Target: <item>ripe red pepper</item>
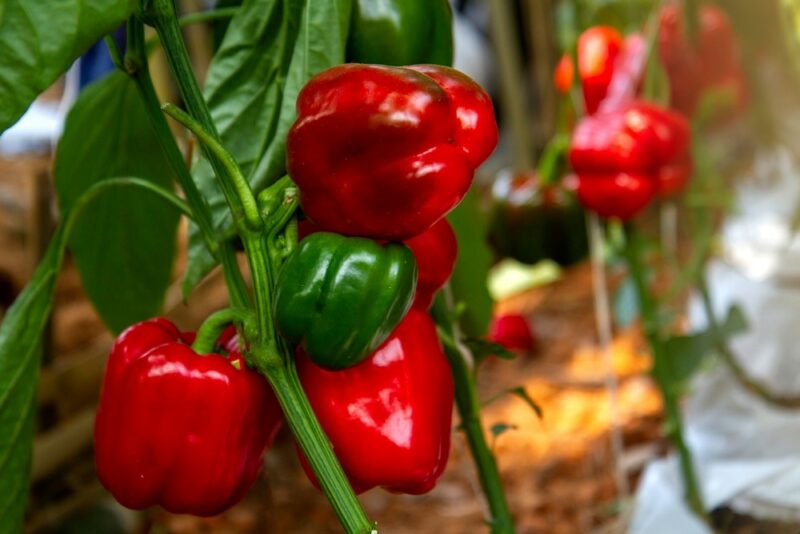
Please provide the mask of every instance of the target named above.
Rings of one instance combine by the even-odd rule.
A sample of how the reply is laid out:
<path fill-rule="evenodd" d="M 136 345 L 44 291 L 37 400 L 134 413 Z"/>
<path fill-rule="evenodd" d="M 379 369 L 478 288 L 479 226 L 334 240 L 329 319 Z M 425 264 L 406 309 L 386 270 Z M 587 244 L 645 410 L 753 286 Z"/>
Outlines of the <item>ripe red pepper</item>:
<path fill-rule="evenodd" d="M 687 34 L 684 8 L 679 2 L 669 2 L 662 7 L 659 16 L 659 54 L 668 76 L 670 85 L 671 107 L 687 115 L 693 114 L 704 91 L 719 90 L 730 93 L 733 110 L 741 110 L 747 105 L 748 91 L 737 48 L 734 31 L 725 12 L 713 4 L 701 5 L 698 12 L 698 27 L 695 42 L 691 42 Z"/>
<path fill-rule="evenodd" d="M 299 350 L 297 359 L 298 371 L 302 385 L 321 424 L 332 443 L 335 452 L 355 491 L 359 493 L 380 485 L 393 492 L 421 494 L 432 489 L 445 468 L 449 453 L 454 386 L 449 365 L 443 352 L 433 321 L 422 310 L 412 309 L 386 342 L 366 360 L 355 366 L 339 371 L 328 371 L 315 365 Z M 306 465 L 307 476 L 316 484 L 313 474 Z"/>
<path fill-rule="evenodd" d="M 596 26 L 586 30 L 580 37 L 578 43 L 578 58 L 585 105 L 585 112 L 590 115 L 602 111 L 610 111 L 634 99 L 639 91 L 644 72 L 647 53 L 647 44 L 644 36 L 638 33 L 631 34 L 623 39 L 622 35 L 614 29 L 606 26 Z M 564 54 L 556 67 L 554 74 L 554 83 L 558 92 L 567 93 L 570 89 L 573 81 L 574 67 L 571 56 Z"/>
<path fill-rule="evenodd" d="M 536 341 L 527 318 L 520 314 L 511 313 L 494 316 L 490 325 L 489 334 L 489 340 L 499 344 L 510 350 L 515 350 L 529 352 L 533 352 L 536 347 Z"/>
<path fill-rule="evenodd" d="M 604 217 L 617 217 L 624 220 L 632 218 L 645 207 L 659 193 L 664 195 L 676 193 L 684 187 L 691 173 L 692 165 L 689 149 L 690 130 L 686 118 L 676 113 L 642 101 L 636 101 L 618 110 L 584 118 L 574 130 L 569 157 L 578 178 L 578 195 L 583 205 Z"/>
<path fill-rule="evenodd" d="M 425 65 L 403 68 L 355 64 L 334 67 L 312 78 L 300 93 L 297 103 L 297 119 L 289 132 L 287 142 L 287 162 L 289 173 L 298 185 L 302 207 L 306 216 L 326 231 L 378 239 L 404 240 L 422 233 L 457 205 L 469 188 L 476 167 L 490 155 L 497 141 L 497 129 L 491 101 L 482 88 L 464 74 L 446 67 Z"/>
<path fill-rule="evenodd" d="M 453 272 L 457 258 L 458 246 L 456 236 L 448 220 L 442 219 L 429 229 L 417 236 L 406 241 L 405 244 L 411 249 L 416 259 L 418 270 L 418 275 L 415 298 L 412 306 L 425 311 L 430 308 L 435 294 L 449 279 Z"/>
<path fill-rule="evenodd" d="M 578 39 L 578 69 L 583 90 L 586 114 L 590 115 L 595 113 L 605 96 L 613 75 L 616 60 L 623 47 L 623 37 L 616 29 L 606 26 L 594 26 L 583 32 Z"/>
<path fill-rule="evenodd" d="M 158 318 L 133 325 L 120 335 L 113 345 L 106 369 L 94 431 L 97 474 L 101 482 L 122 505 L 141 510 L 158 504 L 170 512 L 209 516 L 220 513 L 240 500 L 253 484 L 261 467 L 263 453 L 270 444 L 282 421 L 281 410 L 266 380 L 246 367 L 240 355 L 234 351 L 227 357 L 215 354 L 199 355 L 188 346 L 175 326 L 164 318 Z"/>

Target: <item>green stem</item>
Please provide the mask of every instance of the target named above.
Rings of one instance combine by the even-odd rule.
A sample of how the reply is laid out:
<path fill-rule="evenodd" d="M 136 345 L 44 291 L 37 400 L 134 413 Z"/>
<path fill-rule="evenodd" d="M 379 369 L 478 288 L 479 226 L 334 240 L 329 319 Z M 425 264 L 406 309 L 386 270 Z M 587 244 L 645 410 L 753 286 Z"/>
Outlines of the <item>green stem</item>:
<path fill-rule="evenodd" d="M 262 222 L 253 194 L 232 158 L 228 159 L 219 142 L 219 137 L 192 70 L 177 20 L 173 0 L 151 0 L 145 12 L 148 21 L 154 25 L 159 35 L 179 88 L 191 116 L 199 125 L 187 124 L 190 128 L 194 125 L 205 156 L 210 162 L 239 228 L 250 268 L 255 296 L 257 335 L 250 340 L 252 361 L 271 383 L 289 424 L 301 448 L 305 452 L 322 488 L 346 530 L 353 533 L 370 532 L 374 529 L 355 496 L 310 406 L 297 376 L 291 351 L 276 334 L 271 316 L 272 294 L 274 283 L 273 267 L 267 241 L 266 228 Z"/>
<path fill-rule="evenodd" d="M 625 254 L 630 274 L 636 287 L 645 335 L 653 355 L 653 367 L 651 373 L 662 395 L 666 421 L 666 432 L 678 452 L 684 488 L 684 497 L 691 510 L 700 518 L 708 523 L 708 518 L 703 502 L 701 490 L 697 479 L 691 454 L 685 441 L 677 391 L 673 378 L 674 374 L 669 357 L 664 351 L 664 347 L 661 337 L 656 304 L 650 293 L 640 253 L 635 230 L 632 225 L 626 225 L 626 237 Z"/>
<path fill-rule="evenodd" d="M 188 52 L 184 43 L 173 0 L 151 0 L 144 13 L 147 22 L 154 26 L 161 42 L 180 93 L 190 114 L 212 138 L 218 141 L 219 136 L 208 107 L 193 71 Z M 220 187 L 227 198 L 233 198 L 236 194 L 231 183 L 227 182 L 224 178 L 226 174 L 223 163 L 211 154 L 207 145 L 200 145 L 220 182 Z M 230 207 L 235 217 L 239 207 L 234 205 Z"/>
<path fill-rule="evenodd" d="M 702 274 L 698 280 L 697 286 L 700 293 L 709 328 L 713 337 L 716 350 L 730 369 L 738 382 L 750 393 L 775 406 L 787 409 L 795 409 L 800 408 L 800 397 L 776 394 L 763 385 L 752 379 L 736 359 L 729 347 L 715 315 L 706 278 Z"/>
<path fill-rule="evenodd" d="M 302 389 L 293 359 L 289 359 L 285 364 L 270 368 L 266 375 L 274 390 L 291 429 L 305 457 L 311 466 L 323 491 L 340 520 L 347 533 L 377 533 L 377 527 L 368 519 L 347 480 L 346 476 L 332 450 L 330 442 L 320 425 Z M 255 353 L 256 359 L 270 359 L 268 355 Z"/>
<path fill-rule="evenodd" d="M 469 350 L 458 343 L 454 322 L 450 319 L 451 315 L 444 298 L 440 295 L 436 300 L 432 312 L 439 326 L 439 334 L 450 365 L 455 387 L 455 400 L 460 419 L 460 428 L 465 434 L 472 457 L 479 475 L 480 483 L 489 507 L 491 517 L 489 521 L 492 534 L 509 534 L 515 532 L 514 524 L 506 499 L 498 467 L 494 456 L 486 440 L 480 415 L 481 404 L 477 394 L 475 379 L 470 362 L 474 360 L 470 355 L 464 353 Z"/>
<path fill-rule="evenodd" d="M 203 147 L 211 155 L 210 159 L 216 162 L 222 168 L 224 179 L 220 180 L 231 185 L 225 192 L 227 201 L 233 212 L 234 220 L 240 225 L 242 230 L 258 231 L 262 225 L 262 221 L 258 208 L 255 196 L 232 155 L 217 141 L 216 137 L 211 134 L 196 120 L 171 103 L 165 103 L 161 108 L 164 112 L 190 130 L 198 139 Z"/>
<path fill-rule="evenodd" d="M 199 354 L 208 354 L 212 352 L 219 337 L 223 330 L 233 323 L 244 325 L 252 320 L 252 313 L 247 310 L 232 308 L 226 308 L 215 312 L 207 317 L 197 332 L 196 338 L 192 346 L 193 350 Z"/>
<path fill-rule="evenodd" d="M 162 149 L 172 170 L 175 174 L 193 214 L 201 236 L 210 253 L 221 263 L 224 276 L 232 304 L 238 307 L 247 307 L 250 301 L 248 291 L 235 257 L 235 252 L 231 243 L 219 241 L 213 226 L 210 209 L 198 189 L 185 163 L 180 150 L 161 110 L 161 106 L 155 91 L 142 45 L 143 39 L 143 26 L 137 18 L 131 18 L 128 23 L 128 45 L 124 62 L 126 70 L 136 83 L 145 105 L 158 142 Z M 117 44 L 112 41 L 115 49 Z"/>
<path fill-rule="evenodd" d="M 240 8 L 234 6 L 195 12 L 184 15 L 179 18 L 178 23 L 182 27 L 198 23 L 207 22 L 220 19 L 232 18 L 238 12 Z"/>

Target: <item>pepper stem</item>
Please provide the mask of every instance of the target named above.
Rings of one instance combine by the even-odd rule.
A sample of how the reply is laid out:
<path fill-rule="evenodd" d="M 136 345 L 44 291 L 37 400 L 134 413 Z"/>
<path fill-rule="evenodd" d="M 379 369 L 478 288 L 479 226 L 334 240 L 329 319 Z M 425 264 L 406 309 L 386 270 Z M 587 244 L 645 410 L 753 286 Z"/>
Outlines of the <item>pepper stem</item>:
<path fill-rule="evenodd" d="M 238 206 L 241 210 L 241 218 L 248 230 L 257 231 L 261 226 L 262 221 L 258 210 L 256 200 L 250 187 L 238 166 L 234 158 L 200 123 L 171 103 L 162 104 L 162 110 L 168 115 L 190 130 L 197 138 L 224 170 L 220 177 L 225 182 L 232 184 L 234 194 L 226 194 L 229 205 L 234 209 Z"/>
<path fill-rule="evenodd" d="M 457 340 L 457 326 L 451 318 L 452 314 L 441 292 L 436 299 L 431 313 L 439 326 L 438 331 L 446 355 L 450 364 L 455 386 L 455 400 L 461 422 L 460 427 L 466 436 L 470 452 L 478 472 L 481 486 L 490 509 L 489 525 L 493 534 L 512 534 L 515 529 L 505 495 L 497 463 L 485 436 L 480 414 L 481 404 L 477 394 L 475 379 L 471 363 L 474 359 L 467 348 Z M 444 291 L 450 289 L 446 285 Z"/>
<path fill-rule="evenodd" d="M 635 227 L 629 223 L 625 227 L 625 255 L 631 276 L 635 284 L 645 334 L 653 356 L 653 366 L 651 373 L 661 393 L 666 417 L 666 431 L 678 453 L 684 488 L 684 497 L 690 509 L 702 520 L 709 522 L 703 501 L 702 494 L 695 471 L 691 453 L 685 441 L 677 389 L 673 379 L 674 374 L 669 357 L 665 352 L 659 329 L 656 304 L 650 294 L 643 264 L 640 256 L 641 248 L 637 246 Z"/>
<path fill-rule="evenodd" d="M 212 352 L 215 346 L 217 340 L 224 329 L 232 323 L 237 323 L 242 326 L 247 330 L 247 325 L 253 321 L 253 314 L 248 310 L 233 308 L 226 308 L 215 312 L 208 316 L 197 332 L 197 336 L 191 348 L 198 354 L 208 354 Z"/>

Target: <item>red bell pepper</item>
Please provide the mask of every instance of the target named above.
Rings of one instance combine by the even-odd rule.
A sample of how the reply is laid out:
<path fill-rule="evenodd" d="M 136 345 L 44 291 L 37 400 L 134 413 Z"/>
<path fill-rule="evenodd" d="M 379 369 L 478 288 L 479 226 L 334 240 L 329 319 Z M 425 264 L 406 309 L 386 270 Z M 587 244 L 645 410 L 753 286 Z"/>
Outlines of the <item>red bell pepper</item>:
<path fill-rule="evenodd" d="M 693 114 L 704 91 L 713 90 L 730 92 L 732 108 L 736 110 L 744 109 L 748 99 L 748 91 L 736 44 L 734 31 L 726 14 L 718 7 L 708 3 L 700 6 L 698 13 L 698 27 L 695 42 L 691 42 L 687 34 L 684 9 L 679 2 L 669 2 L 662 7 L 659 16 L 659 55 L 669 78 L 671 102 L 671 107 L 687 115 Z"/>
<path fill-rule="evenodd" d="M 432 489 L 445 468 L 449 453 L 454 386 L 449 365 L 443 352 L 433 321 L 422 310 L 412 309 L 384 344 L 366 360 L 353 367 L 338 371 L 329 371 L 315 365 L 299 350 L 297 363 L 300 380 L 320 423 L 331 441 L 335 452 L 355 491 L 359 493 L 380 485 L 393 492 L 421 494 Z M 306 465 L 307 476 L 316 484 L 313 474 Z"/>
<path fill-rule="evenodd" d="M 507 314 L 497 315 L 493 317 L 490 325 L 488 339 L 503 346 L 507 349 L 528 352 L 533 352 L 536 347 L 536 340 L 531 329 L 528 319 L 523 315 L 515 313 L 509 313 Z"/>
<path fill-rule="evenodd" d="M 175 326 L 165 319 L 159 318 L 132 325 L 113 344 L 106 369 L 94 431 L 97 474 L 101 482 L 122 505 L 141 510 L 158 504 L 170 512 L 209 516 L 220 513 L 240 500 L 255 481 L 262 464 L 262 457 L 282 422 L 281 410 L 266 380 L 246 366 L 236 350 L 227 357 L 215 354 L 199 355 L 188 346 Z"/>
<path fill-rule="evenodd" d="M 624 38 L 614 27 L 596 26 L 586 30 L 579 38 L 577 50 L 586 114 L 591 115 L 601 111 L 610 111 L 633 100 L 638 94 L 643 76 L 647 53 L 646 39 L 640 33 L 634 33 Z M 570 90 L 574 75 L 574 66 L 571 56 L 564 54 L 557 65 L 554 74 L 554 84 L 559 92 L 566 93 Z"/>
<path fill-rule="evenodd" d="M 449 279 L 453 272 L 457 258 L 458 246 L 456 236 L 448 220 L 442 219 L 429 229 L 417 236 L 404 242 L 412 251 L 416 259 L 418 270 L 418 275 L 415 298 L 412 306 L 425 311 L 430 308 L 435 294 Z"/>
<path fill-rule="evenodd" d="M 586 115 L 594 114 L 605 97 L 614 71 L 615 62 L 623 46 L 623 37 L 616 29 L 606 26 L 594 26 L 583 32 L 578 39 L 578 69 L 583 90 Z"/>
<path fill-rule="evenodd" d="M 326 231 L 378 239 L 403 240 L 422 233 L 457 205 L 469 189 L 475 168 L 489 156 L 497 142 L 497 129 L 491 101 L 482 88 L 464 74 L 446 67 L 424 65 L 407 68 L 350 64 L 334 67 L 312 78 L 300 93 L 297 103 L 297 119 L 289 132 L 287 142 L 287 162 L 289 173 L 298 185 L 302 207 L 306 216 Z"/>
<path fill-rule="evenodd" d="M 572 166 L 578 177 L 578 196 L 585 206 L 602 216 L 630 219 L 643 209 L 658 193 L 666 195 L 678 192 L 684 187 L 691 173 L 692 165 L 689 149 L 690 131 L 686 119 L 677 113 L 637 100 L 618 110 L 585 118 L 579 123 L 574 131 L 569 155 Z"/>

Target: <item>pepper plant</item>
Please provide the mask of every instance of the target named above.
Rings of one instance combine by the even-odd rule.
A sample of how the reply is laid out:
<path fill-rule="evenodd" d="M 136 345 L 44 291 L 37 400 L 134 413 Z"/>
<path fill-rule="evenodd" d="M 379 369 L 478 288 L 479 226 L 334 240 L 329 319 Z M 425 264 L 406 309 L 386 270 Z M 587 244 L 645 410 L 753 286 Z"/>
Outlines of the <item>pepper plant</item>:
<path fill-rule="evenodd" d="M 353 62 L 449 64 L 453 54 L 447 1 L 289 0 L 246 0 L 240 5 L 179 20 L 172 0 L 44 0 L 33 5 L 22 0 L 6 0 L 0 7 L 0 127 L 3 132 L 89 46 L 104 36 L 117 70 L 82 92 L 69 116 L 56 155 L 55 176 L 62 219 L 36 272 L 0 326 L 0 528 L 11 533 L 21 528 L 28 488 L 40 338 L 52 306 L 55 282 L 66 249 L 71 250 L 89 297 L 110 330 L 120 334 L 109 357 L 94 434 L 100 480 L 124 504 L 137 509 L 158 504 L 171 511 L 212 515 L 235 503 L 249 488 L 283 414 L 311 479 L 323 490 L 347 533 L 377 531 L 355 495 L 376 485 L 407 493 L 428 492 L 444 470 L 449 446 L 453 395 L 490 505 L 493 532 L 512 532 L 514 527 L 480 419 L 471 352 L 464 344 L 460 328 L 480 332 L 481 314 L 455 314 L 456 301 L 439 297 L 434 310 L 438 327 L 427 313 L 435 294 L 449 279 L 455 260 L 455 235 L 465 236 L 464 217 L 455 215 L 456 232 L 442 219 L 467 193 L 476 167 L 492 152 L 498 136 L 490 99 L 476 83 L 451 68 L 424 64 L 403 68 L 339 64 Z M 171 274 L 178 217 L 191 219 L 189 261 L 182 283 L 185 297 L 212 268 L 221 267 L 231 306 L 210 316 L 197 333 L 183 332 L 158 315 Z M 181 24 L 217 18 L 231 18 L 201 89 L 181 35 Z M 148 52 L 161 46 L 186 110 L 158 100 L 149 72 Z M 191 131 L 202 152 L 189 168 L 166 118 Z M 251 281 L 246 283 L 235 254 L 242 245 Z M 124 47 L 109 36 L 121 24 L 126 28 Z M 364 411 L 359 422 L 342 416 L 356 405 Z M 145 26 L 153 27 L 158 41 L 145 40 Z M 159 399 L 171 400 L 170 409 L 161 410 Z"/>

